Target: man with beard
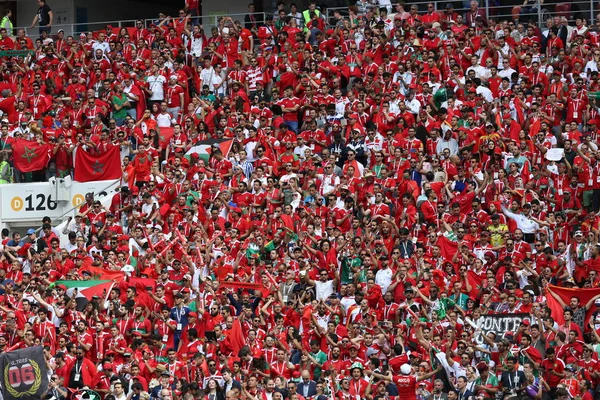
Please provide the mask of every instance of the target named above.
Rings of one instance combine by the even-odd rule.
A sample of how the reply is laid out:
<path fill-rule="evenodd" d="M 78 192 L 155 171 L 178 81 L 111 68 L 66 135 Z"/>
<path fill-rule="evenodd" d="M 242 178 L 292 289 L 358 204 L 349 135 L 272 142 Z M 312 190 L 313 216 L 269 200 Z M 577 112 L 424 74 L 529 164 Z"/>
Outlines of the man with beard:
<path fill-rule="evenodd" d="M 87 324 L 85 320 L 81 320 L 77 322 L 76 334 L 75 339 L 78 346 L 80 346 L 87 352 L 92 348 L 93 344 L 93 339 L 91 335 L 87 331 Z"/>
<path fill-rule="evenodd" d="M 97 373 L 96 367 L 92 361 L 84 357 L 86 351 L 82 346 L 78 346 L 76 350 L 76 356 L 75 360 L 71 361 L 67 367 L 67 375 L 64 380 L 68 383 L 68 388 L 73 389 L 80 389 L 86 386 L 90 387 L 94 378 Z"/>

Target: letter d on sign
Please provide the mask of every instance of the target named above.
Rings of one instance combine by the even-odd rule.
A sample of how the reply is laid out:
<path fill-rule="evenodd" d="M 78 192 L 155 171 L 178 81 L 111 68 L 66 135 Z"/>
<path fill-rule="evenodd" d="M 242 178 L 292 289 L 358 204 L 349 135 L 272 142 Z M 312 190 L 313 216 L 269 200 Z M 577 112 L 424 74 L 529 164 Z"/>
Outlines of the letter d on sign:
<path fill-rule="evenodd" d="M 16 212 L 20 211 L 23 207 L 24 206 L 24 202 L 22 198 L 17 196 L 11 200 L 11 208 Z"/>

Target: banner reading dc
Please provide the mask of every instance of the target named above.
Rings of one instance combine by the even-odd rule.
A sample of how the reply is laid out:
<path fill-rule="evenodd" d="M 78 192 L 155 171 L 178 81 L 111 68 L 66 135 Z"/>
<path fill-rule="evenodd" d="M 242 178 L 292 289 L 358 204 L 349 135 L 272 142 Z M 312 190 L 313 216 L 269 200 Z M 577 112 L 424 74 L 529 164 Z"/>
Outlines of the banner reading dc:
<path fill-rule="evenodd" d="M 39 400 L 46 391 L 48 387 L 47 367 L 41 346 L 17 350 L 12 352 L 0 354 L 0 374 L 2 385 L 2 393 L 5 400 Z"/>

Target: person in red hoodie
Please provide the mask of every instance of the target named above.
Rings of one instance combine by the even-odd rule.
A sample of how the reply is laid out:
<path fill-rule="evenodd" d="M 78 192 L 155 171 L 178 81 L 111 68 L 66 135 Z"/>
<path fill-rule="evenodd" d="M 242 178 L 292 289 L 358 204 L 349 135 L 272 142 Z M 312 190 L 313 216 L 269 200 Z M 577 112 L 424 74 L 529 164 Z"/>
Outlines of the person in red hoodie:
<path fill-rule="evenodd" d="M 85 357 L 85 349 L 79 345 L 76 350 L 76 358 L 70 362 L 66 368 L 65 381 L 68 389 L 80 389 L 86 386 L 91 387 L 94 378 L 98 372 L 93 362 L 89 359 Z"/>

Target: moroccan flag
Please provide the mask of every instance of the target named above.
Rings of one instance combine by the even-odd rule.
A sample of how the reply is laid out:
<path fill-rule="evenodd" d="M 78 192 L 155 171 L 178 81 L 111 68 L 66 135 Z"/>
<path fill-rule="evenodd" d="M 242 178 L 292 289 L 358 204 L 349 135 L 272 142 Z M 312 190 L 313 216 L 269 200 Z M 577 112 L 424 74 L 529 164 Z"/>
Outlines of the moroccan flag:
<path fill-rule="evenodd" d="M 200 142 L 189 150 L 186 154 L 187 157 L 190 158 L 192 154 L 196 154 L 199 158 L 204 160 L 207 162 L 214 147 L 220 149 L 224 156 L 227 157 L 231 148 L 233 142 L 232 139 L 208 139 Z"/>
<path fill-rule="evenodd" d="M 170 142 L 174 135 L 174 128 L 172 127 L 159 127 L 158 129 L 159 141 L 159 145 L 161 149 L 166 149 L 167 146 Z"/>
<path fill-rule="evenodd" d="M 2 395 L 5 400 L 32 400 L 42 399 L 48 388 L 48 373 L 42 346 L 36 346 L 3 353 L 0 356 L 0 376 L 2 376 Z"/>
<path fill-rule="evenodd" d="M 111 280 L 116 282 L 120 282 L 125 279 L 125 273 L 121 271 L 114 271 L 106 270 L 102 268 L 97 267 L 91 266 L 86 266 L 81 268 L 81 272 L 85 270 L 90 272 L 94 280 Z"/>
<path fill-rule="evenodd" d="M 119 179 L 122 175 L 121 167 L 120 152 L 119 147 L 115 146 L 111 146 L 108 151 L 100 155 L 94 155 L 81 148 L 76 149 L 75 172 L 75 181 L 82 182 L 110 180 Z"/>
<path fill-rule="evenodd" d="M 536 118 L 532 124 L 530 125 L 529 132 L 529 136 L 532 138 L 539 133 L 541 126 L 541 120 L 540 118 Z"/>
<path fill-rule="evenodd" d="M 51 157 L 52 145 L 47 144 L 41 145 L 35 142 L 22 139 L 15 139 L 12 145 L 14 161 L 14 167 L 21 172 L 32 172 L 44 169 L 48 164 Z"/>
<path fill-rule="evenodd" d="M 515 96 L 514 100 L 514 104 L 517 116 L 516 121 L 521 125 L 523 125 L 525 121 L 523 110 L 523 107 L 519 98 Z"/>
<path fill-rule="evenodd" d="M 577 288 L 567 288 L 549 285 L 548 290 L 558 295 L 565 304 L 569 305 L 570 301 L 572 297 L 578 297 L 580 306 L 584 306 L 594 297 L 600 294 L 600 288 L 591 288 L 587 289 Z M 551 315 L 558 324 L 564 324 L 563 309 L 560 302 L 557 301 L 551 293 L 546 293 L 546 301 L 548 306 L 551 310 Z M 585 330 L 588 330 L 589 319 L 597 309 L 594 305 L 588 309 L 584 326 Z"/>
<path fill-rule="evenodd" d="M 477 274 L 473 271 L 468 271 L 468 273 L 467 277 L 471 286 L 476 287 L 482 287 L 482 285 L 487 276 L 483 275 L 479 275 Z"/>
<path fill-rule="evenodd" d="M 156 286 L 156 280 L 147 278 L 130 277 L 128 280 L 130 285 L 135 286 L 138 292 L 142 291 L 146 291 L 148 287 L 152 288 L 152 290 L 154 290 Z"/>
<path fill-rule="evenodd" d="M 237 357 L 240 350 L 245 344 L 245 340 L 240 322 L 237 318 L 233 322 L 232 328 L 223 332 L 226 338 L 222 343 L 222 347 L 224 347 L 230 351 L 230 355 Z"/>

